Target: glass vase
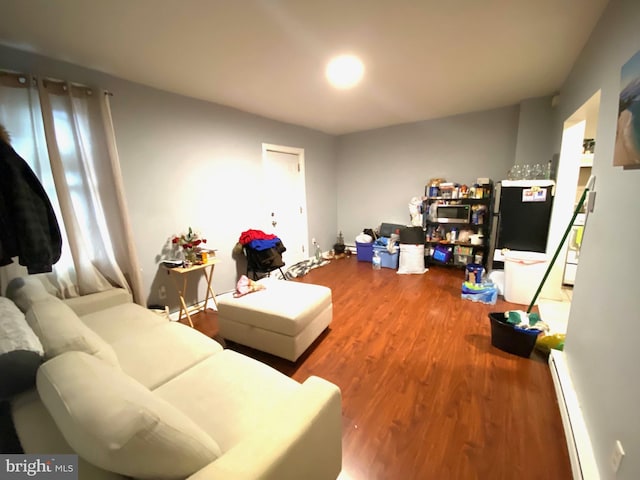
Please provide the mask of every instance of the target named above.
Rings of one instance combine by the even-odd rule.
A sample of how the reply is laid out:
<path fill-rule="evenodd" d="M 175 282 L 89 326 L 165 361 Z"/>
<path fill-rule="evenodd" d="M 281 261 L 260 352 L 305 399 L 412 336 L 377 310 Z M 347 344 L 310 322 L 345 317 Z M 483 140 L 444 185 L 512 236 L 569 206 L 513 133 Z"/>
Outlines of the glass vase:
<path fill-rule="evenodd" d="M 197 256 L 195 250 L 192 248 L 186 248 L 188 249 L 184 249 L 184 260 L 187 265 L 187 266 L 191 266 L 195 264 L 197 261 Z"/>

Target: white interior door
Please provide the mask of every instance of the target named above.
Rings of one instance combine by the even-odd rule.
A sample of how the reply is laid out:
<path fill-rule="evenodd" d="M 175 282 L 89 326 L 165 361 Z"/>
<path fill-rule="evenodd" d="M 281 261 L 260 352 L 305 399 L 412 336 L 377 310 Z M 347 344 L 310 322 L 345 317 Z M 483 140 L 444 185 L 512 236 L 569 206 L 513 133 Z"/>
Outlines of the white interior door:
<path fill-rule="evenodd" d="M 265 201 L 265 232 L 276 234 L 282 241 L 287 250 L 283 255 L 283 259 L 286 265 L 290 266 L 307 258 L 308 232 L 306 208 L 306 196 L 304 166 L 304 150 L 297 148 L 263 144 L 263 160 L 266 196 Z"/>

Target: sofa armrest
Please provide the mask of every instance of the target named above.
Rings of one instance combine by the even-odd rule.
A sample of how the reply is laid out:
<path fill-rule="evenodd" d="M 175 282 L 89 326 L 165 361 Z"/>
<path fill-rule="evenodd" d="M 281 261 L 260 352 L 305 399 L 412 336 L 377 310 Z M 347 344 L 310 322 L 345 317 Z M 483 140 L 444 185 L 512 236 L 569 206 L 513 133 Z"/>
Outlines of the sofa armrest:
<path fill-rule="evenodd" d="M 253 434 L 230 449 L 215 461 L 189 477 L 189 480 L 233 479 L 238 480 L 286 480 L 291 479 L 320 480 L 335 479 L 341 471 L 342 451 L 342 426 L 341 393 L 337 386 L 321 378 L 312 376 L 303 383 L 300 389 L 285 402 L 275 408 L 272 415 L 257 426 Z"/>
<path fill-rule="evenodd" d="M 100 292 L 64 299 L 64 301 L 77 315 L 81 317 L 88 314 L 126 303 L 133 303 L 132 295 L 126 290 L 122 288 L 114 288 Z"/>

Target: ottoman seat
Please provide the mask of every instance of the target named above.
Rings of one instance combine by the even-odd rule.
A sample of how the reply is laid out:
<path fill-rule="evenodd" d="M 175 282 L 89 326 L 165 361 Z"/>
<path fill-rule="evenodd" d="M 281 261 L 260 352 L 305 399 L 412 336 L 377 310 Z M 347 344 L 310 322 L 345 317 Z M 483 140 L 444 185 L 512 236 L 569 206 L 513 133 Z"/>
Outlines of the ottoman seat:
<path fill-rule="evenodd" d="M 305 351 L 330 323 L 332 319 L 332 303 L 331 290 L 324 286 L 266 278 L 257 282 L 265 285 L 265 289 L 235 299 L 231 292 L 218 297 L 218 319 L 220 334 L 223 338 L 294 361 Z"/>

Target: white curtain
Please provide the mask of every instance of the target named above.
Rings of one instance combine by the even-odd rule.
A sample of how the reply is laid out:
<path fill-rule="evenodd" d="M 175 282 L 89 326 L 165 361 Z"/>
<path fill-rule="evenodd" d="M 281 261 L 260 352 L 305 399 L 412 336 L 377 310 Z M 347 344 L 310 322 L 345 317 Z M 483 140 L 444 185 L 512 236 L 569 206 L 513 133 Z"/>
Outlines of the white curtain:
<path fill-rule="evenodd" d="M 0 121 L 11 134 L 13 148 L 31 167 L 39 178 L 51 200 L 62 232 L 63 242 L 62 256 L 49 277 L 63 298 L 102 291 L 117 286 L 129 289 L 139 303 L 143 300 L 138 262 L 131 235 L 107 95 L 89 88 L 65 82 L 2 72 L 0 76 Z M 15 261 L 4 273 L 4 280 L 18 274 Z"/>

